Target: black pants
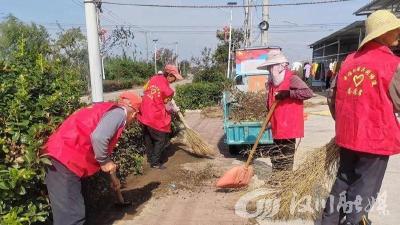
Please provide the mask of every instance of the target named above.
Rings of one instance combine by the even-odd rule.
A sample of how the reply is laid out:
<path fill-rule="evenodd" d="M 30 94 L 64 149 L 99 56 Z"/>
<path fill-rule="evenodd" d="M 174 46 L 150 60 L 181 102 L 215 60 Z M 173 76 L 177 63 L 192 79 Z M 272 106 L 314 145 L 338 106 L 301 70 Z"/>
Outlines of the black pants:
<path fill-rule="evenodd" d="M 73 173 L 63 165 L 56 160 L 52 160 L 53 165 L 47 168 L 45 181 L 46 183 L 49 195 L 51 207 L 53 215 L 53 225 L 83 225 L 85 221 L 85 208 L 84 201 L 81 190 L 81 179 Z"/>
<path fill-rule="evenodd" d="M 144 126 L 143 133 L 144 131 L 144 139 L 146 147 L 146 152 L 148 160 L 151 165 L 158 165 L 162 163 L 161 158 L 162 154 L 168 143 L 169 138 L 169 133 L 159 131 L 147 126 Z"/>
<path fill-rule="evenodd" d="M 270 150 L 270 156 L 272 164 L 272 169 L 274 172 L 279 171 L 289 171 L 293 170 L 294 155 L 295 151 L 295 147 L 296 139 L 274 139 L 274 144 L 275 144 Z"/>
<path fill-rule="evenodd" d="M 372 199 L 376 199 L 378 193 L 381 187 L 382 182 L 386 169 L 389 157 L 353 151 L 347 149 L 341 148 L 340 153 L 340 163 L 336 179 L 331 191 L 330 197 L 328 199 L 323 213 L 321 225 L 338 225 L 340 218 L 346 217 L 346 222 L 353 224 L 358 224 L 362 219 L 362 217 L 368 215 L 368 211 L 371 207 Z M 352 204 L 343 204 L 344 201 Z"/>

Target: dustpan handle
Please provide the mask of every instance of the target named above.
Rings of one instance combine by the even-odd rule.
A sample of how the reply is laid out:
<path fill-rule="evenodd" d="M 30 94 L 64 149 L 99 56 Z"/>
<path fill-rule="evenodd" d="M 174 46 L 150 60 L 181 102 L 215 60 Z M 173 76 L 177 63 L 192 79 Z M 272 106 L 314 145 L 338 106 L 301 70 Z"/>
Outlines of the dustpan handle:
<path fill-rule="evenodd" d="M 245 165 L 245 167 L 248 167 L 252 161 L 256 150 L 258 146 L 259 142 L 262 137 L 267 126 L 269 122 L 272 117 L 274 111 L 279 101 L 277 99 L 272 105 L 269 111 L 266 116 L 266 118 L 259 132 L 256 140 L 251 150 Z"/>

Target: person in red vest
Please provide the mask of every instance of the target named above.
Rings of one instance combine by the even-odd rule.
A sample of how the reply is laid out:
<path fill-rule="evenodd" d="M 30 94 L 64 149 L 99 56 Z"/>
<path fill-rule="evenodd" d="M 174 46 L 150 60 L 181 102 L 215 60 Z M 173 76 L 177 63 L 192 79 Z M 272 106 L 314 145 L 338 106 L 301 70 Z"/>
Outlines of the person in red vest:
<path fill-rule="evenodd" d="M 166 107 L 166 104 L 171 105 L 174 104 L 169 104 L 174 94 L 174 90 L 170 86 L 171 83 L 183 79 L 178 70 L 174 65 L 166 65 L 162 74 L 154 74 L 145 86 L 144 91 L 143 101 L 140 108 L 140 114 L 138 115 L 138 119 L 144 126 L 144 136 L 148 161 L 152 168 L 165 169 L 161 161 L 161 156 L 168 143 L 168 136 L 171 131 L 171 113 L 180 110 L 176 107 Z"/>
<path fill-rule="evenodd" d="M 128 91 L 120 94 L 118 103 L 107 102 L 97 103 L 81 109 L 70 115 L 50 137 L 44 147 L 43 155 L 50 158 L 52 163 L 51 167 L 47 168 L 45 181 L 48 190 L 53 216 L 54 225 L 80 225 L 85 223 L 85 209 L 84 200 L 81 191 L 81 179 L 87 177 L 92 176 L 100 170 L 107 173 L 115 173 L 117 169 L 117 165 L 109 158 L 115 146 L 125 127 L 133 121 L 139 110 L 141 102 L 141 98 L 132 91 Z M 120 183 L 112 183 L 112 187 L 115 189 L 120 189 Z"/>
<path fill-rule="evenodd" d="M 278 51 L 279 52 L 271 52 L 266 61 L 258 68 L 261 69 L 268 70 L 270 74 L 270 80 L 266 83 L 267 93 L 267 107 L 270 108 L 273 102 L 279 100 L 279 102 L 275 110 L 271 119 L 272 134 L 275 145 L 270 151 L 273 172 L 282 171 L 289 171 L 293 169 L 296 138 L 302 138 L 304 135 L 304 112 L 303 101 L 312 97 L 314 92 L 297 76 L 293 75 L 288 66 L 288 61 L 282 52 Z"/>
<path fill-rule="evenodd" d="M 332 88 L 332 93 L 328 101 L 335 121 L 336 143 L 340 148 L 340 158 L 339 167 L 336 178 L 322 216 L 322 225 L 336 225 L 343 221 L 341 224 L 351 225 L 372 224 L 368 217 L 368 213 L 376 199 L 381 186 L 388 162 L 389 156 L 400 153 L 400 125 L 394 113 L 400 112 L 400 58 L 394 55 L 390 47 L 399 45 L 400 29 L 400 20 L 388 10 L 378 10 L 370 15 L 365 22 L 366 30 L 366 35 L 356 52 L 349 55 L 342 64 L 340 71 Z"/>

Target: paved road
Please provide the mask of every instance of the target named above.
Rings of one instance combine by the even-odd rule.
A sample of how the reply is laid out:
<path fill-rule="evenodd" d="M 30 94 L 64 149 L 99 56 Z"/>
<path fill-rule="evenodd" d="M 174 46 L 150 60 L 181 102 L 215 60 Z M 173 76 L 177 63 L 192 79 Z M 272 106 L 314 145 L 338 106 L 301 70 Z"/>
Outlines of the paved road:
<path fill-rule="evenodd" d="M 236 192 L 216 192 L 214 187 L 211 184 L 204 188 L 203 192 L 193 193 L 188 193 L 182 192 L 178 195 L 173 195 L 157 199 L 153 198 L 148 201 L 143 211 L 135 214 L 133 219 L 123 219 L 115 222 L 114 225 L 131 225 L 135 224 L 148 225 L 228 225 L 241 225 L 250 224 L 247 218 L 243 218 L 235 214 L 235 204 L 242 195 L 252 189 Z M 327 143 L 334 135 L 334 122 L 328 113 L 328 109 L 327 105 L 319 105 L 305 109 L 309 114 L 308 119 L 305 123 L 305 138 L 302 139 L 298 152 L 296 154 L 295 164 L 299 164 L 305 152 L 321 146 Z M 383 182 L 382 193 L 387 196 L 385 200 L 385 204 L 381 206 L 387 210 L 387 215 L 381 215 L 379 211 L 370 212 L 370 217 L 375 224 L 380 225 L 392 225 L 399 224 L 400 218 L 400 204 L 397 203 L 400 199 L 397 194 L 400 186 L 400 156 L 395 156 L 390 159 L 386 175 Z M 197 112 L 186 113 L 186 115 L 189 125 L 195 129 L 211 144 L 220 149 L 221 153 L 218 157 L 210 162 L 223 171 L 235 164 L 241 163 L 227 154 L 225 147 L 220 144 L 223 137 L 222 120 L 220 119 L 201 118 Z M 311 225 L 318 224 L 318 222 L 297 220 L 295 221 L 278 221 L 262 220 L 257 223 L 263 225 Z M 310 100 L 315 103 L 321 103 L 325 97 L 319 96 Z M 256 188 L 255 181 L 252 188 Z"/>

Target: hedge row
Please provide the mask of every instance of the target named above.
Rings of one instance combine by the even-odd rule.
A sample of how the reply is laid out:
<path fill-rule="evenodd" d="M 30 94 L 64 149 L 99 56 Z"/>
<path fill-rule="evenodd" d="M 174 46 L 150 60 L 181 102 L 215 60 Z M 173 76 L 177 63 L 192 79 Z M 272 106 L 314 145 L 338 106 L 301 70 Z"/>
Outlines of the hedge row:
<path fill-rule="evenodd" d="M 200 109 L 206 107 L 215 105 L 219 103 L 221 99 L 222 95 L 221 89 L 221 85 L 216 83 L 204 82 L 198 82 L 200 83 L 185 84 L 177 87 L 176 92 L 175 99 L 180 108 L 184 110 L 187 109 Z"/>

